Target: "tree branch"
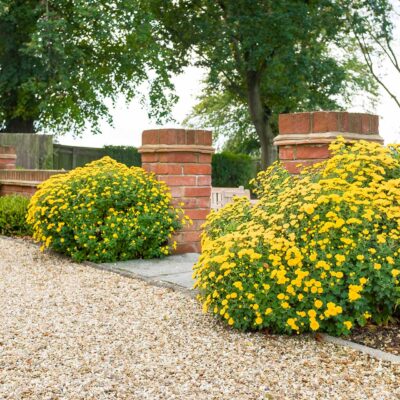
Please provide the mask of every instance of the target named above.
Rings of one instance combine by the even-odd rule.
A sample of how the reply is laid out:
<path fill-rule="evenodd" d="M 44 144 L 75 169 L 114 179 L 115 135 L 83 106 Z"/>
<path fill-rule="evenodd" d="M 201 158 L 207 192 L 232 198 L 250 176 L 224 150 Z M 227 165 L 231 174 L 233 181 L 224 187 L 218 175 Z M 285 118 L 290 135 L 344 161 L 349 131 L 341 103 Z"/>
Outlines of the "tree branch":
<path fill-rule="evenodd" d="M 396 69 L 396 70 L 400 72 L 400 67 L 398 62 L 397 57 L 392 48 L 390 44 L 390 40 L 385 36 L 385 45 L 382 44 L 378 37 L 372 33 L 370 33 L 370 34 L 373 39 L 387 56 L 389 60 Z"/>
<path fill-rule="evenodd" d="M 356 39 L 358 43 L 366 63 L 370 72 L 376 80 L 384 89 L 395 102 L 400 109 L 400 102 L 398 98 L 396 96 L 384 83 L 377 74 L 374 69 L 372 60 L 366 44 L 364 40 L 364 38 L 360 38 L 357 34 L 358 33 L 354 32 L 355 34 Z"/>

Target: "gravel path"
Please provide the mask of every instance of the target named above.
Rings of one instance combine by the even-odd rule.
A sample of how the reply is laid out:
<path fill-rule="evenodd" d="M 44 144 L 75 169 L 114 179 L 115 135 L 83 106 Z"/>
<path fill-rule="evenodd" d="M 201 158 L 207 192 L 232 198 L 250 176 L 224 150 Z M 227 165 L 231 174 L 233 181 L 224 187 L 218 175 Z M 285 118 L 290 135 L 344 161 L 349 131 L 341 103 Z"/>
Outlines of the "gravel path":
<path fill-rule="evenodd" d="M 29 243 L 0 238 L 0 399 L 205 399 L 375 399 L 400 399 L 400 366 L 376 361 L 351 350 L 303 337 L 280 337 L 238 333 L 224 328 L 202 313 L 196 301 L 177 292 L 148 285 L 143 282 L 70 262 L 60 258 L 40 253 L 37 247 Z"/>

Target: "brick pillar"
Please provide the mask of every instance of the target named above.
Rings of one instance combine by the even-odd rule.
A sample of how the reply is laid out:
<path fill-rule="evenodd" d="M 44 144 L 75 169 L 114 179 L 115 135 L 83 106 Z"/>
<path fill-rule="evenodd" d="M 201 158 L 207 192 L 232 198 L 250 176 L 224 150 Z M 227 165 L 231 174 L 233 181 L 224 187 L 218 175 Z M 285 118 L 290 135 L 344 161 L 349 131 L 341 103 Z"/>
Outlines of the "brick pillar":
<path fill-rule="evenodd" d="M 145 170 L 155 173 L 158 179 L 166 182 L 171 189 L 174 204 L 184 203 L 183 210 L 193 220 L 193 225 L 184 227 L 174 238 L 177 242 L 176 253 L 200 252 L 200 239 L 201 227 L 210 211 L 211 193 L 211 157 L 214 151 L 212 147 L 212 136 L 210 131 L 199 130 L 171 129 L 145 130 L 142 135 L 142 146 L 139 150 L 142 157 L 142 165 Z"/>
<path fill-rule="evenodd" d="M 17 159 L 15 147 L 10 146 L 0 146 L 0 169 L 15 169 L 16 167 L 16 157 Z"/>
<path fill-rule="evenodd" d="M 298 174 L 302 166 L 308 166 L 321 161 L 330 157 L 329 144 L 339 136 L 343 136 L 347 140 L 361 140 L 374 141 L 379 143 L 383 143 L 383 139 L 379 134 L 379 119 L 378 115 L 356 113 L 340 112 L 306 112 L 302 113 L 283 114 L 279 115 L 279 135 L 274 139 L 274 143 L 278 148 L 279 159 L 290 173 Z"/>

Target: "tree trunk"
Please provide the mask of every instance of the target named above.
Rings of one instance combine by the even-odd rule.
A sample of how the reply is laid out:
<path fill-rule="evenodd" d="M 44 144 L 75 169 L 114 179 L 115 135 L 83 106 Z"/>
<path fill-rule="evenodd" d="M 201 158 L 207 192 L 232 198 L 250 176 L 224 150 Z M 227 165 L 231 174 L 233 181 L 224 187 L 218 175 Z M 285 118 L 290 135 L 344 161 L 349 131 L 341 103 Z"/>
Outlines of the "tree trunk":
<path fill-rule="evenodd" d="M 28 119 L 26 120 L 19 117 L 8 120 L 7 123 L 6 121 L 4 132 L 11 133 L 35 133 L 34 124 L 34 120 L 32 119 Z"/>
<path fill-rule="evenodd" d="M 261 144 L 261 165 L 264 170 L 275 161 L 276 157 L 273 142 L 274 134 L 270 122 L 270 111 L 263 106 L 260 89 L 260 74 L 254 71 L 249 71 L 247 74 L 247 83 L 248 103 L 251 119 L 254 125 Z"/>

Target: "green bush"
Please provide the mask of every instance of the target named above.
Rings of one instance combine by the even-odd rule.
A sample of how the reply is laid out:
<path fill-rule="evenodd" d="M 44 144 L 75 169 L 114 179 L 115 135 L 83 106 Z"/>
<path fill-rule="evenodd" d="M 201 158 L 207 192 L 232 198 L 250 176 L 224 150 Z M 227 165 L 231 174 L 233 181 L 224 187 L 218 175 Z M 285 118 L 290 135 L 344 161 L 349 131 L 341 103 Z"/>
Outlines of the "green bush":
<path fill-rule="evenodd" d="M 134 166 L 139 167 L 142 165 L 141 160 L 141 156 L 136 147 L 130 146 L 119 146 L 107 145 L 109 146 L 104 146 L 103 151 L 104 156 L 108 156 L 116 161 L 124 164 L 130 167 Z"/>
<path fill-rule="evenodd" d="M 294 333 L 321 331 L 336 335 L 348 334 L 354 326 L 363 326 L 370 320 L 377 324 L 385 323 L 399 316 L 400 292 L 400 145 L 384 147 L 376 143 L 360 141 L 349 146 L 341 139 L 330 146 L 333 158 L 305 170 L 300 176 L 292 176 L 278 163 L 259 174 L 255 182 L 255 191 L 260 201 L 252 208 L 248 199 L 239 199 L 217 212 L 211 213 L 207 219 L 202 239 L 202 254 L 195 268 L 194 276 L 204 311 L 208 310 L 231 326 L 241 330 L 264 329 L 277 333 Z"/>
<path fill-rule="evenodd" d="M 29 202 L 29 199 L 20 195 L 9 195 L 0 197 L 0 234 L 11 236 L 22 236 L 31 235 L 32 233 L 31 227 L 27 224 L 26 219 L 27 210 Z"/>
<path fill-rule="evenodd" d="M 113 160 L 107 156 L 81 168 L 77 168 L 66 174 L 55 175 L 40 185 L 38 190 L 32 198 L 29 206 L 28 220 L 33 226 L 35 240 L 43 243 L 42 249 L 49 247 L 56 251 L 70 255 L 76 261 L 106 262 L 139 258 L 156 258 L 169 254 L 175 243 L 170 241 L 173 233 L 180 228 L 183 221 L 181 209 L 172 207 L 171 201 L 172 197 L 165 183 L 157 181 L 153 174 L 149 174 L 141 168 L 135 167 L 130 168 Z"/>
<path fill-rule="evenodd" d="M 247 188 L 249 187 L 249 181 L 254 177 L 255 171 L 255 167 L 251 157 L 245 154 L 236 154 L 228 152 L 213 154 L 212 161 L 212 187 L 236 187 L 243 186 Z"/>

